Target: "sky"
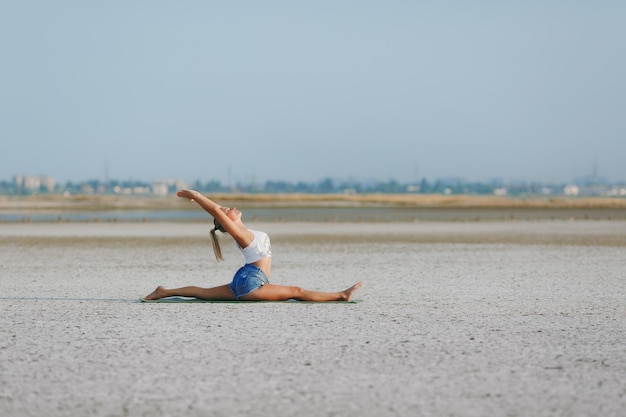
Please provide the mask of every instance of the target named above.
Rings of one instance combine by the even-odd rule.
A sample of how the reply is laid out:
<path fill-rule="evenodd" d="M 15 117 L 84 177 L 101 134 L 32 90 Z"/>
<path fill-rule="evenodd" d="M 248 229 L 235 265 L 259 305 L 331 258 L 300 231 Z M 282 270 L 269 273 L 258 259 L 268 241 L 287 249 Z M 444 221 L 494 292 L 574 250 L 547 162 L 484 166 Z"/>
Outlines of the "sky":
<path fill-rule="evenodd" d="M 51 175 L 61 182 L 100 179 L 137 180 L 180 179 L 188 181 L 317 181 L 325 178 L 410 182 L 425 179 L 460 178 L 471 182 L 488 180 L 561 182 L 596 173 L 611 181 L 626 181 L 626 2 L 621 0 L 571 1 L 470 1 L 370 0 L 298 1 L 22 0 L 0 2 L 0 180 L 10 180 L 16 175 Z"/>

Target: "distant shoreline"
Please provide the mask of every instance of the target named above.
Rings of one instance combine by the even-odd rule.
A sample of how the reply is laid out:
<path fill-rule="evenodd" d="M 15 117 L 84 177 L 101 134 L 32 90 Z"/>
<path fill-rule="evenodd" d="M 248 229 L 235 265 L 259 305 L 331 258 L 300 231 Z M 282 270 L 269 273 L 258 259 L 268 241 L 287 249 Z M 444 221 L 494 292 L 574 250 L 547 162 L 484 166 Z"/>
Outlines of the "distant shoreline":
<path fill-rule="evenodd" d="M 450 221 L 455 222 L 549 220 L 605 220 L 626 221 L 626 199 L 594 198 L 521 198 L 486 196 L 403 195 L 371 194 L 357 195 L 261 194 L 211 194 L 211 198 L 226 206 L 236 206 L 244 211 L 246 220 L 254 222 L 428 222 Z M 65 197 L 59 195 L 16 196 L 0 196 L 0 223 L 27 222 L 162 222 L 166 221 L 183 222 L 206 221 L 208 217 L 197 205 L 171 195 L 164 197 L 100 195 L 81 195 Z"/>
<path fill-rule="evenodd" d="M 626 198 L 586 197 L 510 197 L 488 196 L 399 194 L 209 194 L 211 198 L 223 205 L 236 205 L 243 208 L 249 207 L 260 208 L 318 208 L 322 207 L 331 208 L 345 207 L 360 208 L 378 207 L 395 208 L 417 208 L 492 209 L 540 209 L 544 210 L 557 209 L 603 209 L 626 210 Z M 32 195 L 30 196 L 0 196 L 0 212 L 31 211 L 55 211 L 158 210 L 176 210 L 197 209 L 197 207 L 173 195 L 161 197 L 104 195 L 75 195 L 71 196 L 53 195 Z"/>

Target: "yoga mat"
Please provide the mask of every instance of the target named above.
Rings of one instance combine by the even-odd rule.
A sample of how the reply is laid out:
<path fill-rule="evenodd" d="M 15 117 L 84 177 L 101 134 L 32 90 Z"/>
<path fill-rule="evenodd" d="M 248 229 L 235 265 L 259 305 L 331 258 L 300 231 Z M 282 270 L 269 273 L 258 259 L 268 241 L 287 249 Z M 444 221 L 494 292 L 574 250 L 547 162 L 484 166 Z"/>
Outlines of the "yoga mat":
<path fill-rule="evenodd" d="M 335 304 L 353 304 L 362 302 L 363 300 L 359 299 L 348 301 L 350 302 L 341 301 L 321 302 L 301 301 L 292 299 L 285 301 L 260 301 L 238 300 L 209 300 L 186 297 L 167 297 L 162 299 L 152 300 L 140 299 L 141 302 L 148 303 L 303 303 L 326 304 L 330 303 Z"/>

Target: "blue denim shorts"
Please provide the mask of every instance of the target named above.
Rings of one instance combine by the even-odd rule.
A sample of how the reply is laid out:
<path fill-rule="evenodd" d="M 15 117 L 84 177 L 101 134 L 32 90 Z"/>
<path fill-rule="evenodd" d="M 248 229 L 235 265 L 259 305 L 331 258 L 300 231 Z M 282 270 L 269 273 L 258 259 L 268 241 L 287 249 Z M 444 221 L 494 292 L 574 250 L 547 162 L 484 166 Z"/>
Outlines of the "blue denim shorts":
<path fill-rule="evenodd" d="M 246 264 L 238 270 L 234 276 L 230 286 L 231 291 L 234 293 L 237 299 L 249 294 L 255 290 L 266 284 L 270 283 L 264 272 L 258 267 L 252 264 Z"/>

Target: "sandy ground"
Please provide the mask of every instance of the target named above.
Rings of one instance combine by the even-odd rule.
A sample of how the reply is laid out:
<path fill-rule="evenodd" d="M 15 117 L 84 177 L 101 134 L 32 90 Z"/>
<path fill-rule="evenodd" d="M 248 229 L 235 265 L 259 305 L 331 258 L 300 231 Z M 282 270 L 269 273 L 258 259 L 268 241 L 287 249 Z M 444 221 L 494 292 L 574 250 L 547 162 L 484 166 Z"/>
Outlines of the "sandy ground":
<path fill-rule="evenodd" d="M 224 240 L 226 261 L 218 265 L 211 254 L 207 224 L 135 223 L 0 224 L 0 415 L 5 416 L 332 416 L 622 416 L 626 407 L 626 316 L 626 222 L 594 221 L 545 222 L 364 224 L 249 224 L 271 233 L 274 253 L 272 282 L 323 290 L 343 289 L 358 280 L 364 281 L 359 304 L 145 304 L 134 302 L 159 284 L 212 286 L 227 282 L 242 260 L 226 236 Z"/>

